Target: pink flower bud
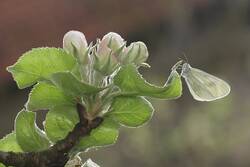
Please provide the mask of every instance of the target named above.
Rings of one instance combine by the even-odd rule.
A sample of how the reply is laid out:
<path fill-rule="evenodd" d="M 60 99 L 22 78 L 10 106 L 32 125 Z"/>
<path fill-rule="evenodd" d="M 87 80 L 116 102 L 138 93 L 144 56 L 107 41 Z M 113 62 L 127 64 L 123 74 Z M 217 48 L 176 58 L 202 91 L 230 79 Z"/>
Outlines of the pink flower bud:
<path fill-rule="evenodd" d="M 113 73 L 117 67 L 119 63 L 118 60 L 118 54 L 119 49 L 121 49 L 125 43 L 124 39 L 118 34 L 113 32 L 110 32 L 103 37 L 101 41 L 99 41 L 95 55 L 95 61 L 94 66 L 96 70 L 100 72 L 104 75 L 109 75 Z"/>

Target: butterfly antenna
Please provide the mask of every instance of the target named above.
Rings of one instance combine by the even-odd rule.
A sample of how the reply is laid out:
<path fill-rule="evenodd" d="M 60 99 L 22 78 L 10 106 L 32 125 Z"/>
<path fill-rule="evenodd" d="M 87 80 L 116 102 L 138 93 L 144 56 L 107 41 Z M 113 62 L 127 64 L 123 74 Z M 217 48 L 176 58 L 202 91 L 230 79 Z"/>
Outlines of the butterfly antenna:
<path fill-rule="evenodd" d="M 185 62 L 188 63 L 189 62 L 187 57 L 185 53 L 186 52 L 182 52 L 183 57 L 185 58 Z"/>

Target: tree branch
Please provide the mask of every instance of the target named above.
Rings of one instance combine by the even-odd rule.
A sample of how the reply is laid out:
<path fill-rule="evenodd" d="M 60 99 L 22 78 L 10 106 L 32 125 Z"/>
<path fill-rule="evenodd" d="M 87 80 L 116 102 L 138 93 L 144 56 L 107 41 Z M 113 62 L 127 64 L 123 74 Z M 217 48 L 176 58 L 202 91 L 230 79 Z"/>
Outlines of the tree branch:
<path fill-rule="evenodd" d="M 28 152 L 22 153 L 6 152 L 0 151 L 0 162 L 7 166 L 24 167 L 62 167 L 66 164 L 69 159 L 69 155 L 68 154 L 73 147 L 79 142 L 80 138 L 89 135 L 92 129 L 94 129 L 99 126 L 102 122 L 104 120 L 100 117 L 97 117 L 93 120 L 89 120 L 85 118 L 85 109 L 82 105 L 78 104 L 77 105 L 77 110 L 79 117 L 79 123 L 76 124 L 72 131 L 68 133 L 68 134 L 64 139 L 60 140 L 55 144 L 48 149 L 43 151 L 37 152 Z"/>

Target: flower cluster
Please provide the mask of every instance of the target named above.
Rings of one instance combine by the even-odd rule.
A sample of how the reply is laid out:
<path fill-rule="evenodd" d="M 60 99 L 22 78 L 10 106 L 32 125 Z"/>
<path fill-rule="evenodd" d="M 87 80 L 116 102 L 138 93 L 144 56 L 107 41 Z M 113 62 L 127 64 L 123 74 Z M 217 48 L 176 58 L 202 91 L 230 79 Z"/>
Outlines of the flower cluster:
<path fill-rule="evenodd" d="M 148 51 L 146 45 L 142 42 L 134 42 L 127 46 L 126 47 L 126 42 L 118 33 L 111 32 L 103 36 L 103 38 L 96 41 L 96 44 L 92 45 L 92 44 L 88 45 L 85 35 L 81 32 L 77 31 L 70 31 L 65 34 L 63 41 L 63 48 L 70 54 L 76 57 L 81 66 L 91 65 L 92 70 L 98 71 L 102 76 L 108 76 L 114 73 L 120 66 L 133 63 L 138 66 L 148 65 L 145 63 L 148 57 Z"/>

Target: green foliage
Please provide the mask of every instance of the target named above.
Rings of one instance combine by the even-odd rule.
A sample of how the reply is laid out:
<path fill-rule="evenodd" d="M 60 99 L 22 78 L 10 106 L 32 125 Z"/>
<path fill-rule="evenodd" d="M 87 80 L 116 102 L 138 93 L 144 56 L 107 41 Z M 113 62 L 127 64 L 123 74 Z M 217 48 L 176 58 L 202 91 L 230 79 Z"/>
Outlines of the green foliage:
<path fill-rule="evenodd" d="M 72 73 L 68 72 L 60 72 L 52 75 L 51 80 L 54 84 L 55 85 L 66 93 L 66 94 L 71 95 L 75 97 L 79 97 L 85 95 L 93 94 L 98 92 L 105 88 L 99 88 L 82 82 L 75 77 Z"/>
<path fill-rule="evenodd" d="M 72 97 L 70 96 L 65 95 L 63 91 L 60 90 L 60 89 L 53 85 L 48 83 L 41 82 L 41 83 L 36 84 L 33 88 L 29 96 L 29 97 L 28 101 L 26 105 L 27 109 L 32 111 L 44 109 L 48 109 L 52 108 L 56 106 L 60 106 L 67 105 L 73 106 L 75 102 L 74 101 Z"/>
<path fill-rule="evenodd" d="M 123 66 L 116 76 L 114 78 L 114 82 L 121 90 L 123 92 L 126 94 L 131 94 L 135 95 L 146 96 L 155 98 L 168 99 L 179 98 L 177 97 L 181 96 L 182 90 L 182 86 L 181 79 L 179 75 L 176 71 L 172 71 L 169 78 L 166 83 L 163 87 L 158 87 L 149 83 L 142 77 L 138 71 L 136 66 L 132 64 L 128 64 L 130 65 Z"/>
<path fill-rule="evenodd" d="M 38 151 L 43 150 L 48 148 L 50 144 L 49 141 L 43 131 L 38 128 L 35 122 L 35 113 L 26 111 L 25 112 L 24 110 L 19 112 L 16 118 L 15 123 L 16 138 L 18 143 L 24 152 L 25 151 Z"/>
<path fill-rule="evenodd" d="M 48 79 L 50 75 L 57 72 L 66 71 L 70 71 L 75 66 L 76 62 L 76 61 L 71 55 L 67 54 L 64 50 L 56 48 L 37 48 L 27 52 L 22 56 L 19 59 L 14 65 L 7 68 L 8 71 L 12 73 L 14 79 L 17 83 L 18 87 L 22 89 L 32 85 L 38 81 L 44 79 Z"/>
<path fill-rule="evenodd" d="M 16 137 L 16 133 L 14 132 L 11 133 L 7 135 L 3 138 L 0 141 L 0 150 L 3 151 L 8 151 L 19 152 L 23 152 L 22 148 L 20 146 L 17 141 Z"/>
<path fill-rule="evenodd" d="M 124 125 L 130 127 L 136 127 L 141 125 L 148 121 L 151 117 L 153 112 L 153 108 L 151 104 L 145 99 L 141 97 L 131 97 L 121 96 L 116 98 L 115 98 L 111 106 L 110 112 L 108 114 L 109 116 L 122 125 Z"/>
<path fill-rule="evenodd" d="M 17 152 L 23 152 L 23 151 L 18 143 L 16 139 L 16 135 L 15 132 L 13 132 L 9 134 L 0 140 L 0 150 L 2 151 L 6 151 L 6 152 L 10 151 Z M 5 167 L 4 165 L 0 163 L 0 167 Z"/>
<path fill-rule="evenodd" d="M 72 151 L 72 153 L 83 151 L 89 148 L 98 147 L 114 144 L 118 137 L 120 124 L 127 127 L 137 127 L 146 123 L 151 117 L 154 110 L 151 104 L 144 97 L 148 97 L 164 99 L 173 99 L 181 96 L 182 90 L 182 85 L 179 74 L 173 69 L 165 85 L 161 87 L 156 86 L 147 82 L 138 71 L 139 67 L 146 64 L 148 53 L 146 45 L 141 42 L 134 43 L 135 47 L 126 47 L 126 42 L 117 33 L 109 33 L 93 47 L 87 45 L 86 39 L 82 33 L 71 32 L 64 39 L 64 49 L 50 48 L 37 48 L 27 52 L 13 65 L 7 68 L 12 74 L 14 79 L 17 83 L 18 87 L 22 89 L 37 83 L 33 88 L 30 94 L 24 110 L 17 115 L 15 127 L 15 131 L 0 141 L 0 150 L 6 151 L 39 151 L 47 148 L 52 144 L 64 138 L 74 127 L 79 120 L 76 110 L 76 103 L 82 104 L 86 109 L 86 118 L 92 120 L 98 116 L 103 117 L 104 121 L 100 126 L 91 131 L 90 135 L 82 138 Z M 35 113 L 27 111 L 41 110 L 46 108 L 48 111 L 44 125 L 45 133 L 35 125 Z M 112 61 L 115 65 L 111 67 L 106 60 Z M 77 34 L 81 34 L 78 38 Z"/>
<path fill-rule="evenodd" d="M 73 128 L 74 126 L 79 120 L 76 110 L 77 109 L 73 106 L 58 106 L 53 108 L 47 113 L 45 123 L 45 131 L 49 139 L 53 142 L 55 142 L 59 140 L 64 138 Z"/>
<path fill-rule="evenodd" d="M 117 139 L 119 134 L 118 127 L 117 123 L 116 123 L 111 119 L 107 117 L 101 125 L 97 128 L 93 130 L 89 136 L 85 137 L 84 136 L 76 147 L 75 146 L 75 151 L 83 151 L 87 149 L 88 148 L 102 146 L 111 145 L 115 143 Z"/>

